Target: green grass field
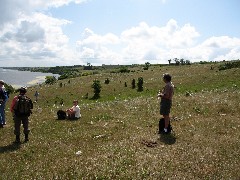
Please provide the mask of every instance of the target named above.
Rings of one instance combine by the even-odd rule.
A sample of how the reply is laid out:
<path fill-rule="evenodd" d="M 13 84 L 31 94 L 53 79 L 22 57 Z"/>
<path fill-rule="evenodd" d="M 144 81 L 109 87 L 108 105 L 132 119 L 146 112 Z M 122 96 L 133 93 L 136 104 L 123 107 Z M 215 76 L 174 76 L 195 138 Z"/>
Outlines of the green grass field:
<path fill-rule="evenodd" d="M 223 71 L 218 71 L 218 64 L 194 64 L 189 66 L 168 66 L 152 65 L 148 70 L 144 70 L 140 67 L 135 67 L 128 73 L 111 73 L 100 70 L 98 74 L 69 79 L 60 81 L 53 85 L 44 85 L 28 88 L 28 94 L 33 100 L 36 89 L 40 94 L 38 102 L 34 104 L 33 114 L 30 118 L 30 126 L 29 143 L 23 143 L 23 134 L 20 145 L 14 144 L 13 123 L 12 116 L 9 110 L 12 94 L 6 106 L 7 125 L 0 130 L 0 179 L 240 179 L 240 120 L 240 71 L 238 67 Z M 162 74 L 167 72 L 172 74 L 172 83 L 176 86 L 171 114 L 171 121 L 174 132 L 170 135 L 158 136 L 159 106 L 159 101 L 156 97 L 158 90 L 163 88 Z M 76 121 L 62 120 L 57 120 L 56 113 L 58 109 L 66 109 L 71 106 L 74 99 L 78 99 L 81 110 L 82 118 Z M 91 100 L 93 93 L 91 86 L 94 79 L 100 80 L 102 87 L 101 98 L 97 100 Z M 137 79 L 143 76 L 144 84 L 144 92 L 139 92 L 131 87 L 132 79 Z M 110 80 L 110 84 L 103 84 L 106 77 Z M 65 105 L 59 104 L 62 99 Z M 63 87 L 58 86 L 62 81 Z M 88 99 L 84 98 L 88 92 Z"/>

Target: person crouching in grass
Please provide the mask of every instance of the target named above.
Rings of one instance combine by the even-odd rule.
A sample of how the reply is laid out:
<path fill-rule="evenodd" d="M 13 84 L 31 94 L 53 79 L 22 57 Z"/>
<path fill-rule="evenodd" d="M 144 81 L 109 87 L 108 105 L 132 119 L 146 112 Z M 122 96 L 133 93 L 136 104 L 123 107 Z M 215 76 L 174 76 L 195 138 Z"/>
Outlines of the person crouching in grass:
<path fill-rule="evenodd" d="M 163 116 L 165 122 L 164 131 L 159 133 L 161 133 L 165 134 L 169 133 L 167 129 L 170 121 L 170 115 L 169 117 L 171 107 L 172 105 L 172 99 L 174 92 L 174 86 L 171 81 L 172 78 L 170 74 L 167 73 L 163 74 L 163 81 L 165 82 L 165 86 L 161 92 L 160 90 L 157 96 L 159 98 L 161 98 L 160 107 L 160 115 L 164 115 Z"/>
<path fill-rule="evenodd" d="M 80 108 L 78 104 L 78 101 L 76 100 L 73 101 L 73 106 L 70 108 L 66 110 L 67 114 L 67 118 L 71 120 L 75 120 L 80 118 L 81 116 L 80 112 Z"/>

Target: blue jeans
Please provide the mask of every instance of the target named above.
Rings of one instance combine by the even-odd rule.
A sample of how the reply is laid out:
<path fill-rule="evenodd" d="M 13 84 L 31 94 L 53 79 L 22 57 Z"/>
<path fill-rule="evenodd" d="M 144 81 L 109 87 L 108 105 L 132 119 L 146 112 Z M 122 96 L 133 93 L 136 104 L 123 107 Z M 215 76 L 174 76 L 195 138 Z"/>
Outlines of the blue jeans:
<path fill-rule="evenodd" d="M 0 106 L 0 124 L 4 125 L 6 123 L 5 120 L 5 102 L 3 102 Z"/>

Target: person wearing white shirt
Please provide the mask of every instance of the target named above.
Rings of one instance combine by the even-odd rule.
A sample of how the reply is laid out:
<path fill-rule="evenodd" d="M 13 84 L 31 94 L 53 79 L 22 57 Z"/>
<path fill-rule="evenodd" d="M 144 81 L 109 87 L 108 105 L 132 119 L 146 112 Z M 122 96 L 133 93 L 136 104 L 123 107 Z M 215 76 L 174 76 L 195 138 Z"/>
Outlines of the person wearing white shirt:
<path fill-rule="evenodd" d="M 71 108 L 66 110 L 67 114 L 67 118 L 72 120 L 75 119 L 79 119 L 81 117 L 80 108 L 78 104 L 78 102 L 79 101 L 75 100 L 73 102 L 73 107 L 71 107 Z"/>

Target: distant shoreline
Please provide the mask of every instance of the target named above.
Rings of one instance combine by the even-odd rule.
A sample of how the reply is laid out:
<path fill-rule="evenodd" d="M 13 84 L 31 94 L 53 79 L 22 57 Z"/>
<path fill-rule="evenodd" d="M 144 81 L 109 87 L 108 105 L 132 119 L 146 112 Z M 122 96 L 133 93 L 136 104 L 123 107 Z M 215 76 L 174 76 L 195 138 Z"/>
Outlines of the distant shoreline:
<path fill-rule="evenodd" d="M 17 69 L 7 68 L 0 67 L 0 79 L 4 80 L 8 85 L 10 85 L 16 89 L 22 86 L 25 86 L 30 87 L 36 85 L 41 84 L 45 82 L 45 77 L 48 76 L 54 76 L 58 78 L 61 75 L 50 73 L 35 72 L 29 71 L 22 71 Z"/>

